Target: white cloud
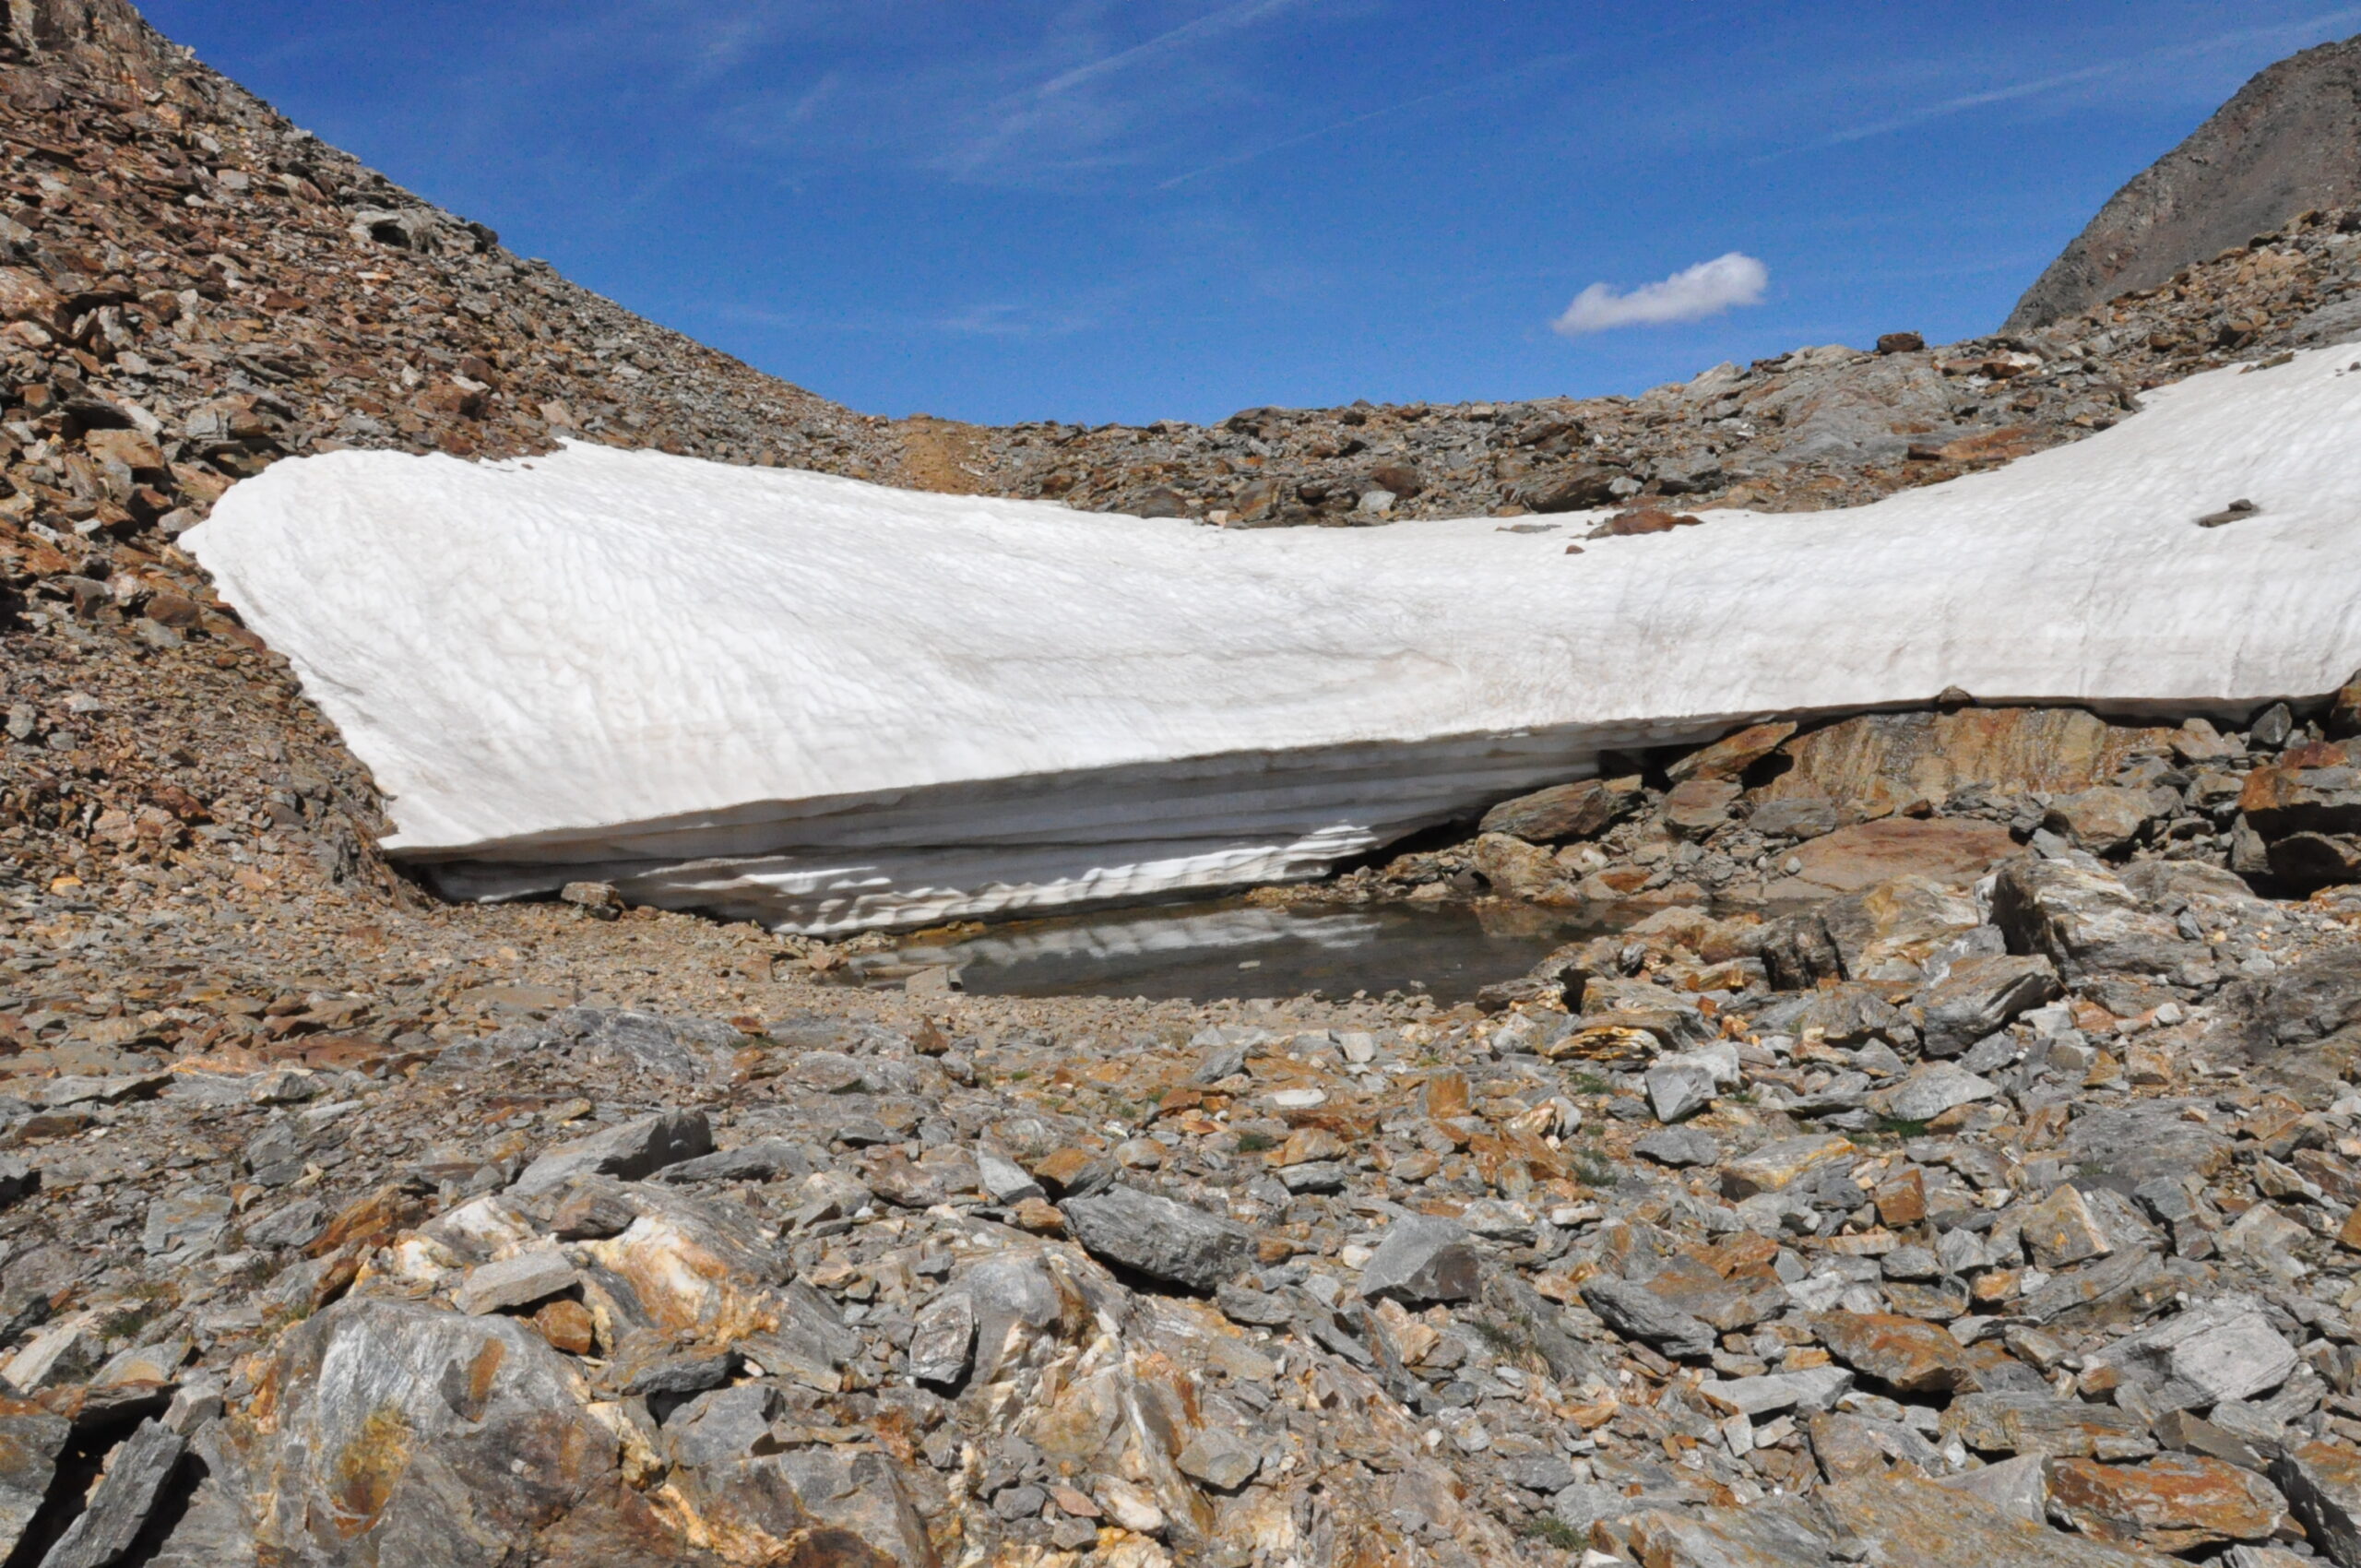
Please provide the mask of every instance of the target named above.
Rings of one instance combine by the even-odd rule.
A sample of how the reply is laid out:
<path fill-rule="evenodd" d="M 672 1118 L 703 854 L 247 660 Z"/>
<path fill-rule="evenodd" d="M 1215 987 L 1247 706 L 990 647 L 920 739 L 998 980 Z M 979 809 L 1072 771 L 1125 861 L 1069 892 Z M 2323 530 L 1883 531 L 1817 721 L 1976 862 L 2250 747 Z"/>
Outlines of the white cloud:
<path fill-rule="evenodd" d="M 1770 279 L 1762 262 L 1735 251 L 1624 293 L 1603 282 L 1587 287 L 1552 324 L 1557 332 L 1571 337 L 1633 326 L 1659 325 L 1699 320 L 1735 307 L 1760 303 Z"/>

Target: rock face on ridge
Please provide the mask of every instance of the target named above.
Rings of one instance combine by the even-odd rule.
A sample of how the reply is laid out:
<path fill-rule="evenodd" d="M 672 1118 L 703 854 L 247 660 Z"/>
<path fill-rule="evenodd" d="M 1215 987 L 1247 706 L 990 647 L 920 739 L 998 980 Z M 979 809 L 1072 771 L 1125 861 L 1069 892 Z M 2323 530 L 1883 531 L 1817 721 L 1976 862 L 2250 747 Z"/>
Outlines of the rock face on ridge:
<path fill-rule="evenodd" d="M 2186 267 L 2282 226 L 2306 210 L 2342 207 L 2361 198 L 2361 38 L 2307 50 L 2265 69 L 2178 146 L 2120 189 L 2019 301 L 2002 331 L 2020 332 L 2039 327 L 2127 291 L 2157 286 Z"/>

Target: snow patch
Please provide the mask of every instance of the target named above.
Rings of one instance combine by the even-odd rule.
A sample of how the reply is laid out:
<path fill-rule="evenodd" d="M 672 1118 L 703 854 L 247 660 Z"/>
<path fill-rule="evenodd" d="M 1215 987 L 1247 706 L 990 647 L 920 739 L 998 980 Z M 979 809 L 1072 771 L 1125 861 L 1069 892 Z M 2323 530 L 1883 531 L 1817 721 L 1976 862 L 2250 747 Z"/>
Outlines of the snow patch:
<path fill-rule="evenodd" d="M 391 798 L 391 852 L 421 863 L 457 897 L 515 897 L 585 875 L 615 879 L 632 898 L 830 932 L 1299 877 L 1521 790 L 1588 773 L 1602 750 L 1703 740 L 1747 719 L 1922 702 L 1952 685 L 1991 699 L 2225 710 L 2334 688 L 2360 663 L 2361 386 L 2348 347 L 2258 372 L 2219 371 L 2153 395 L 2149 410 L 2089 441 L 1853 510 L 1771 516 L 1716 510 L 1703 527 L 1564 548 L 1565 534 L 1514 534 L 1489 518 L 1402 522 L 1380 529 L 1231 531 L 586 445 L 511 463 L 353 452 L 283 461 L 233 489 L 184 543 L 298 676 Z M 2260 515 L 2211 530 L 2193 521 L 2242 497 Z"/>

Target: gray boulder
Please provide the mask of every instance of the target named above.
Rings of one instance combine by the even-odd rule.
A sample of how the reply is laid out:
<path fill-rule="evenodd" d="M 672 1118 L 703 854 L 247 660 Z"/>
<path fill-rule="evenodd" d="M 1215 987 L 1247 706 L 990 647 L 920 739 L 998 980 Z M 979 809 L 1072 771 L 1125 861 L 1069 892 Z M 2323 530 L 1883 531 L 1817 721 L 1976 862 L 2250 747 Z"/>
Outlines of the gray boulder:
<path fill-rule="evenodd" d="M 664 1168 L 712 1153 L 713 1144 L 709 1123 L 702 1111 L 658 1113 L 564 1144 L 537 1158 L 517 1178 L 514 1191 L 527 1196 L 555 1189 L 580 1176 L 609 1176 L 623 1181 L 639 1181 Z"/>
<path fill-rule="evenodd" d="M 770 1424 L 783 1402 L 777 1387 L 764 1384 L 746 1384 L 715 1389 L 697 1396 L 666 1419 L 663 1429 L 669 1458 L 676 1466 L 710 1467 L 747 1457 L 768 1434 Z"/>
<path fill-rule="evenodd" d="M 2173 921 L 2145 907 L 2123 880 L 2093 865 L 2021 856 L 2003 864 L 1995 882 L 1991 918 L 2007 936 L 2011 953 L 2044 955 L 2069 979 L 2112 972 L 2168 976 L 2184 964 L 2211 957 L 2209 948 L 2184 939 Z"/>
<path fill-rule="evenodd" d="M 1583 1301 L 1592 1313 L 1618 1333 L 1641 1341 L 1668 1356 L 1679 1359 L 1698 1359 L 1712 1353 L 1718 1336 L 1709 1324 L 1677 1307 L 1643 1286 L 1609 1278 L 1586 1281 L 1581 1288 Z"/>
<path fill-rule="evenodd" d="M 972 1299 L 964 1291 L 949 1291 L 938 1296 L 918 1315 L 907 1354 L 908 1374 L 919 1383 L 952 1388 L 964 1380 L 971 1364 L 977 1329 L 977 1315 Z"/>
<path fill-rule="evenodd" d="M 1719 1041 L 1694 1050 L 1663 1057 L 1648 1068 L 1643 1077 L 1652 1108 L 1659 1122 L 1673 1124 L 1710 1106 L 1718 1093 L 1738 1087 L 1742 1081 L 1736 1048 L 1727 1041 Z"/>
<path fill-rule="evenodd" d="M 187 1444 L 182 1435 L 151 1420 L 144 1422 L 108 1456 L 104 1474 L 84 1508 L 42 1561 L 42 1568 L 109 1568 L 131 1550 L 184 1458 Z"/>
<path fill-rule="evenodd" d="M 1407 1215 L 1394 1220 L 1361 1273 L 1360 1290 L 1370 1300 L 1393 1300 L 1407 1306 L 1470 1300 L 1477 1293 L 1479 1263 L 1465 1230 L 1455 1222 L 1436 1217 Z"/>
<path fill-rule="evenodd" d="M 2269 1477 L 2287 1497 L 2289 1507 L 2312 1542 L 2338 1568 L 2361 1568 L 2361 1455 L 2350 1444 L 2320 1440 L 2292 1446 L 2272 1464 Z"/>
<path fill-rule="evenodd" d="M 668 1183 L 680 1184 L 711 1182 L 766 1182 L 788 1178 L 799 1179 L 813 1173 L 812 1161 L 796 1144 L 778 1138 L 766 1138 L 736 1147 L 690 1158 L 662 1169 L 658 1178 Z"/>
<path fill-rule="evenodd" d="M 2232 1140 L 2216 1127 L 2186 1119 L 2180 1114 L 2187 1101 L 2152 1101 L 2089 1110 L 2070 1125 L 2062 1153 L 2087 1173 L 2118 1176 L 2137 1184 L 2161 1179 L 2176 1181 L 2191 1174 L 2210 1177 L 2230 1160 Z"/>
<path fill-rule="evenodd" d="M 1923 1051 L 1935 1058 L 1957 1055 L 1982 1039 L 2001 1029 L 2020 1015 L 2052 1001 L 2063 992 L 2054 964 L 2044 955 L 2003 955 L 1965 957 L 1952 964 L 1944 978 L 1920 992 L 1916 1004 Z"/>
<path fill-rule="evenodd" d="M 1240 1226 L 1183 1204 L 1120 1184 L 1097 1195 L 1067 1199 L 1061 1207 L 1077 1240 L 1091 1254 L 1155 1278 L 1210 1293 L 1252 1262 L 1257 1249 L 1252 1234 Z"/>
<path fill-rule="evenodd" d="M 1995 1085 L 1952 1063 L 1938 1061 L 1922 1064 L 1898 1084 L 1868 1096 L 1869 1107 L 1881 1114 L 1904 1121 L 1918 1122 L 1928 1121 L 1957 1106 L 1995 1098 L 1999 1092 Z"/>
<path fill-rule="evenodd" d="M 1666 1128 L 1640 1139 L 1633 1146 L 1634 1153 L 1675 1169 L 1714 1165 L 1721 1158 L 1719 1143 L 1708 1134 L 1693 1129 Z"/>
<path fill-rule="evenodd" d="M 1231 1493 L 1245 1485 L 1262 1467 L 1262 1455 L 1236 1432 L 1216 1426 L 1197 1433 L 1182 1450 L 1175 1461 L 1180 1469 L 1212 1491 Z"/>
<path fill-rule="evenodd" d="M 447 1568 L 496 1568 L 531 1555 L 535 1538 L 616 1466 L 614 1436 L 587 1411 L 591 1393 L 573 1366 L 526 1324 L 499 1315 L 471 1317 L 390 1300 L 350 1297 L 300 1324 L 282 1339 L 266 1373 L 276 1395 L 268 1426 L 233 1422 L 239 1460 L 252 1478 L 255 1539 L 265 1561 L 302 1566 L 362 1562 L 433 1563 Z"/>
<path fill-rule="evenodd" d="M 2265 980 L 2243 982 L 2232 992 L 2232 1004 L 2248 1023 L 2251 1041 L 2258 1046 L 2304 1046 L 2361 1021 L 2361 948 L 2334 947 L 2308 954 Z"/>
<path fill-rule="evenodd" d="M 71 1424 L 65 1419 L 26 1405 L 0 1413 L 0 1555 L 14 1550 L 47 1494 L 55 1474 L 57 1459 L 71 1434 Z"/>

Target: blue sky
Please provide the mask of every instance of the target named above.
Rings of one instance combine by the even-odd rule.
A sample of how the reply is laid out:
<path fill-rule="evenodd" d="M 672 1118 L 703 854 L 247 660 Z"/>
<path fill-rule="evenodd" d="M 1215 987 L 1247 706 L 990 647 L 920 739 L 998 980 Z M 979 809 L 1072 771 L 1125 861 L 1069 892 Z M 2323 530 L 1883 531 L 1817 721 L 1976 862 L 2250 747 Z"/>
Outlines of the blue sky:
<path fill-rule="evenodd" d="M 1906 328 L 1945 339 L 1987 330 L 2103 200 L 2272 59 L 2361 30 L 2361 5 L 2169 0 L 1499 4 L 1419 0 L 147 0 L 151 20 L 308 127 L 601 293 L 860 410 L 990 421 L 1213 419 L 1247 406 L 1516 398 L 1635 390 L 1712 364 Z M 1758 299 L 1706 317 L 1563 335 L 1551 327 L 1593 284 L 1608 286 L 1578 318 L 1612 320 L 1629 291 L 1734 253 L 1760 261 L 1705 276 Z"/>

